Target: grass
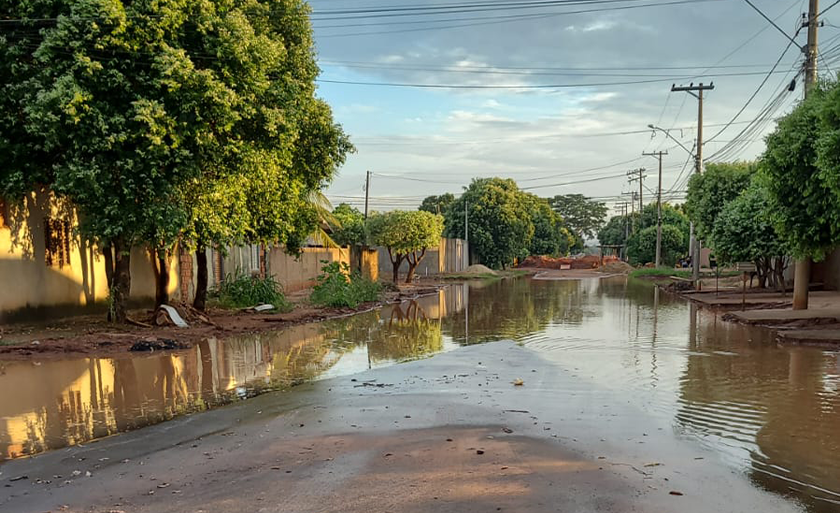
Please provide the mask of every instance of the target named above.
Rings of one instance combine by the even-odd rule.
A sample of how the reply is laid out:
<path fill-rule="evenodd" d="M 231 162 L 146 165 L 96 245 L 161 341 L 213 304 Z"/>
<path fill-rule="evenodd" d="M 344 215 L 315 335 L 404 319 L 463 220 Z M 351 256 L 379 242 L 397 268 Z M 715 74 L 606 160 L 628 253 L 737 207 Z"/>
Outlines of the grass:
<path fill-rule="evenodd" d="M 640 268 L 630 272 L 629 276 L 633 278 L 658 277 L 666 278 L 675 277 L 686 279 L 692 278 L 692 271 L 687 269 L 677 269 L 666 267 L 660 267 L 658 268 Z M 722 271 L 720 275 L 721 278 L 736 276 L 742 274 L 737 271 Z M 715 273 L 701 273 L 702 278 L 715 277 Z"/>
<path fill-rule="evenodd" d="M 440 276 L 440 279 L 445 280 L 499 280 L 509 278 L 520 277 L 529 274 L 529 272 L 525 270 L 509 270 L 505 271 L 496 271 L 496 273 L 482 273 L 478 274 L 468 273 L 453 273 Z"/>
<path fill-rule="evenodd" d="M 326 307 L 346 307 L 355 308 L 366 302 L 378 301 L 382 295 L 382 286 L 376 282 L 364 278 L 357 273 L 351 273 L 348 264 L 344 263 L 323 261 L 322 273 L 317 277 L 317 282 L 310 296 L 310 301 L 314 304 Z"/>

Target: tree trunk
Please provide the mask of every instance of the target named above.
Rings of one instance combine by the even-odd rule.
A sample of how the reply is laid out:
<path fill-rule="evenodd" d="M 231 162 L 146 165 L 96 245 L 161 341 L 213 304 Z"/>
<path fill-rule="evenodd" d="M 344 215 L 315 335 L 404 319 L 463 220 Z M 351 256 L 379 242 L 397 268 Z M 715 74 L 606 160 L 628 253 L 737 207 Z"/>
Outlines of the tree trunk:
<path fill-rule="evenodd" d="M 114 254 L 112 245 L 110 242 L 103 245 L 102 250 L 105 266 L 106 281 L 109 297 L 112 293 L 114 285 L 114 277 L 115 273 Z M 107 313 L 107 321 L 111 322 L 114 320 L 112 314 L 112 309 L 109 309 Z"/>
<path fill-rule="evenodd" d="M 419 255 L 416 252 L 416 251 L 405 256 L 409 264 L 407 276 L 405 283 L 412 283 L 414 279 L 416 269 L 422 260 L 425 255 L 426 250 L 425 247 Z M 413 254 L 414 259 L 410 258 Z"/>
<path fill-rule="evenodd" d="M 393 254 L 390 248 L 387 248 L 390 260 L 392 264 L 393 274 L 393 282 L 398 284 L 399 278 L 399 270 L 404 256 L 398 253 L 397 254 Z"/>
<path fill-rule="evenodd" d="M 131 283 L 130 266 L 130 248 L 124 248 L 122 241 L 113 241 L 114 259 L 114 266 L 113 285 L 111 289 L 111 310 L 109 316 L 113 322 L 122 323 L 126 323 L 127 313 L 127 305 L 130 294 Z"/>
<path fill-rule="evenodd" d="M 195 296 L 193 304 L 193 307 L 200 311 L 204 311 L 206 307 L 206 302 L 208 283 L 208 265 L 206 249 L 203 245 L 199 245 L 196 251 L 197 269 L 197 276 Z"/>
<path fill-rule="evenodd" d="M 169 265 L 169 256 L 166 250 L 157 249 L 152 251 L 153 260 L 153 264 L 155 271 L 156 282 L 155 305 L 156 309 L 163 304 L 168 304 L 170 299 L 168 290 L 170 280 Z"/>

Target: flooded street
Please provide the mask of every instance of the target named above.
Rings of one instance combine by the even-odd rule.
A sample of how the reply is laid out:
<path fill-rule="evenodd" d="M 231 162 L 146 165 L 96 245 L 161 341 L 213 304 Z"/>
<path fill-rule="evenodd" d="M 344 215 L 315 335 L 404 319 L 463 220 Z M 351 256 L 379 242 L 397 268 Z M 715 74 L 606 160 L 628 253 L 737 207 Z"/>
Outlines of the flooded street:
<path fill-rule="evenodd" d="M 0 423 L 0 457 L 8 459 L 55 449 L 165 421 L 181 414 L 205 410 L 271 390 L 282 390 L 302 382 L 349 375 L 470 345 L 511 339 L 557 367 L 557 373 L 571 377 L 551 407 L 564 419 L 590 421 L 594 438 L 622 435 L 620 416 L 608 427 L 600 423 L 606 414 L 600 397 L 643 411 L 651 428 L 675 435 L 682 443 L 695 445 L 759 487 L 801 502 L 808 510 L 818 513 L 840 510 L 840 353 L 814 348 L 778 348 L 768 331 L 722 322 L 718 315 L 657 292 L 649 283 L 618 278 L 577 281 L 526 279 L 450 287 L 436 295 L 344 319 L 222 341 L 209 340 L 188 351 L 169 354 L 36 362 L 0 362 Z M 555 423 L 555 431 L 562 434 L 565 426 Z"/>

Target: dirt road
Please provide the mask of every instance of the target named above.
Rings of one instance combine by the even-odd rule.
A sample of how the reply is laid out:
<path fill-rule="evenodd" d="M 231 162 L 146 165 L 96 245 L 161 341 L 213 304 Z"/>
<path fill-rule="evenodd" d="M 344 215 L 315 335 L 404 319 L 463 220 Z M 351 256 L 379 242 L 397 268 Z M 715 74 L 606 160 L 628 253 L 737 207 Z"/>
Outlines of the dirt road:
<path fill-rule="evenodd" d="M 718 456 L 678 437 L 629 404 L 616 404 L 610 391 L 599 389 L 512 343 L 502 342 L 464 348 L 426 360 L 374 370 L 360 375 L 307 384 L 286 393 L 272 393 L 230 406 L 99 441 L 1 465 L 0 510 L 12 512 L 333 512 L 612 512 L 794 512 L 796 507 L 776 495 L 761 490 L 718 460 Z"/>

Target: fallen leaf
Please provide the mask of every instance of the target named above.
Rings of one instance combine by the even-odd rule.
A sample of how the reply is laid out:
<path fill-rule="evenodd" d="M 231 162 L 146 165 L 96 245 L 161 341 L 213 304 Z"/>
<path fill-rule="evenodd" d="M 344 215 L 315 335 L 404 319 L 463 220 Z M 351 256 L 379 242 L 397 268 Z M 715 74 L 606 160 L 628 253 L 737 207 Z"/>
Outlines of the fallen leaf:
<path fill-rule="evenodd" d="M 675 496 L 681 496 L 685 495 L 681 492 L 677 491 L 670 491 L 669 494 Z"/>
<path fill-rule="evenodd" d="M 513 433 L 513 430 L 507 427 L 502 428 L 503 432 L 510 434 Z"/>
<path fill-rule="evenodd" d="M 522 386 L 524 385 L 524 381 L 520 378 L 518 378 L 513 381 L 513 385 L 516 386 Z"/>
<path fill-rule="evenodd" d="M 157 485 L 158 486 L 156 487 L 161 489 L 169 487 L 171 485 L 168 483 L 162 483 Z"/>
<path fill-rule="evenodd" d="M 481 449 L 477 450 L 476 449 L 476 454 L 481 455 L 482 455 L 486 452 L 483 450 L 479 450 Z"/>
<path fill-rule="evenodd" d="M 653 463 L 648 463 L 643 466 L 645 467 L 654 467 L 661 466 L 662 464 L 658 462 L 651 462 Z"/>

